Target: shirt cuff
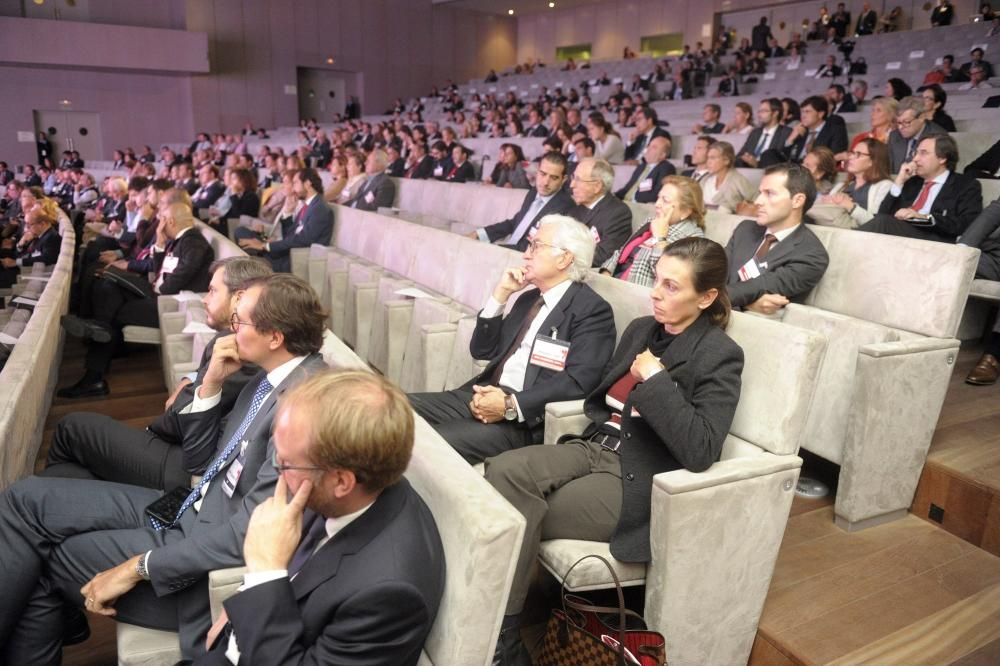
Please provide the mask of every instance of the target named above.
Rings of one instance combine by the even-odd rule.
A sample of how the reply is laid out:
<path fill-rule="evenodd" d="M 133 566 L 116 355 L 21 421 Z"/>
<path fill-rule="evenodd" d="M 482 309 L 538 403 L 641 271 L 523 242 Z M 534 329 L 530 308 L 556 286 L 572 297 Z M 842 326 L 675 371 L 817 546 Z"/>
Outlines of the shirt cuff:
<path fill-rule="evenodd" d="M 643 376 L 643 382 L 647 381 L 664 370 L 663 366 L 659 366 L 652 371 Z"/>
<path fill-rule="evenodd" d="M 162 247 L 158 245 L 154 245 L 154 252 L 157 253 L 164 253 L 165 251 L 165 247 L 166 246 Z"/>
<path fill-rule="evenodd" d="M 890 194 L 894 197 L 898 198 L 901 194 L 901 188 L 898 184 L 893 183 L 890 189 Z"/>
<path fill-rule="evenodd" d="M 488 243 L 490 242 L 489 238 L 487 234 L 483 228 L 478 228 L 476 231 L 478 238 L 481 242 Z"/>
<path fill-rule="evenodd" d="M 287 577 L 289 572 L 285 569 L 273 570 L 258 572 L 249 572 L 244 575 L 244 583 L 240 586 L 239 591 L 243 591 L 262 584 Z"/>
<path fill-rule="evenodd" d="M 480 316 L 484 318 L 493 318 L 502 314 L 504 308 L 504 304 L 499 303 L 495 298 L 491 296 L 481 311 Z"/>
<path fill-rule="evenodd" d="M 222 391 L 208 398 L 201 398 L 199 394 L 200 387 L 194 391 L 194 396 L 192 402 L 183 409 L 180 413 L 185 415 L 199 413 L 207 411 L 218 405 L 221 401 Z"/>
<path fill-rule="evenodd" d="M 522 412 L 517 399 L 516 395 L 510 394 L 513 403 L 517 412 L 518 418 L 518 422 L 522 423 L 526 422 Z"/>
<path fill-rule="evenodd" d="M 270 243 L 268 242 L 267 241 L 264 245 L 264 250 L 269 253 L 270 253 L 271 249 Z"/>
<path fill-rule="evenodd" d="M 190 382 L 194 383 L 197 379 L 197 371 L 193 371 L 183 376 L 184 379 L 188 379 Z"/>

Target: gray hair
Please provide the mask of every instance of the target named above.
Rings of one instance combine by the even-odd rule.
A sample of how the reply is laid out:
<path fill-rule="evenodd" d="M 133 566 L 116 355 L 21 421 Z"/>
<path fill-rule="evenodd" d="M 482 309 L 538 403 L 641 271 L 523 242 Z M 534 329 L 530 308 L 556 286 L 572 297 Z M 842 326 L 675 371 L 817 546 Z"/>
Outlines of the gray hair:
<path fill-rule="evenodd" d="M 378 171 L 383 171 L 388 165 L 388 156 L 385 150 L 376 148 L 373 152 L 375 161 L 375 169 Z"/>
<path fill-rule="evenodd" d="M 907 96 L 900 100 L 897 106 L 897 116 L 908 110 L 912 111 L 919 117 L 924 111 L 925 106 L 922 98 L 911 96 Z"/>
<path fill-rule="evenodd" d="M 251 280 L 266 277 L 273 273 L 272 269 L 268 262 L 262 258 L 256 257 L 233 256 L 217 260 L 210 265 L 209 274 L 213 275 L 219 268 L 224 268 L 223 281 L 229 291 L 234 292 L 242 289 L 245 283 Z"/>
<path fill-rule="evenodd" d="M 596 241 L 589 228 L 575 219 L 566 215 L 550 214 L 542 218 L 539 224 L 539 229 L 545 226 L 551 226 L 553 230 L 553 245 L 570 253 L 573 258 L 572 264 L 567 268 L 568 278 L 574 282 L 583 282 L 587 277 L 592 264 L 595 250 Z"/>
<path fill-rule="evenodd" d="M 613 187 L 614 179 L 615 175 L 613 167 L 605 160 L 597 158 L 593 161 L 591 176 L 598 179 L 602 182 L 602 193 L 607 193 L 611 191 Z"/>
<path fill-rule="evenodd" d="M 867 91 L 868 85 L 866 81 L 859 79 L 853 81 L 852 85 L 852 89 L 857 88 Z"/>

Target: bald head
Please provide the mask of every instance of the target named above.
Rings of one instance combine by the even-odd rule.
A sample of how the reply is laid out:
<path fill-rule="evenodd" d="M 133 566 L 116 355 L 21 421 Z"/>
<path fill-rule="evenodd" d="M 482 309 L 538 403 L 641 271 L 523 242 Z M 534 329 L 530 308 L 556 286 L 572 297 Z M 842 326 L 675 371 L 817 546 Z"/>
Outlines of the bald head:
<path fill-rule="evenodd" d="M 656 164 L 666 159 L 670 153 L 671 143 L 669 139 L 665 137 L 659 136 L 653 138 L 646 147 L 644 155 L 645 161 L 649 164 Z"/>

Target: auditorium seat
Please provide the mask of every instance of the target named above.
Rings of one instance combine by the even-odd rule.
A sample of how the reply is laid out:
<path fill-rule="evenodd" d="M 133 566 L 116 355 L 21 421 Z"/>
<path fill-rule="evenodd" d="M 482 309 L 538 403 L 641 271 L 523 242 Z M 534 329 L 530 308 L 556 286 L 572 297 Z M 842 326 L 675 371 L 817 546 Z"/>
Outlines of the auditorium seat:
<path fill-rule="evenodd" d="M 651 535 L 652 559 L 648 566 L 618 562 L 611 555 L 608 543 L 562 539 L 542 542 L 539 558 L 543 567 L 562 581 L 571 565 L 586 554 L 597 553 L 609 560 L 625 586 L 645 584 L 644 616 L 650 628 L 664 633 L 669 662 L 681 664 L 726 664 L 747 663 L 793 498 L 801 460 L 795 453 L 805 441 L 806 418 L 812 404 L 826 344 L 822 335 L 762 318 L 734 312 L 728 334 L 743 348 L 745 357 L 740 402 L 720 460 L 702 474 L 680 469 L 653 477 Z M 581 433 L 587 422 L 581 401 L 548 404 L 546 411 L 545 441 L 553 446 L 561 435 Z M 573 592 L 613 587 L 607 570 L 595 562 L 577 567 L 565 585 Z"/>

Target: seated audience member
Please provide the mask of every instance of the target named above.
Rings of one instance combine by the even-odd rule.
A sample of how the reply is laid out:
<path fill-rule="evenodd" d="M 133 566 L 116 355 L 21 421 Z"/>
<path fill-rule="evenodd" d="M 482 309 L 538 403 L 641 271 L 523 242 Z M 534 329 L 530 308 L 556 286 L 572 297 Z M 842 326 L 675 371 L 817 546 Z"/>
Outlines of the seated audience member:
<path fill-rule="evenodd" d="M 614 129 L 611 124 L 606 121 L 602 113 L 598 112 L 589 113 L 587 124 L 589 137 L 595 144 L 595 156 L 610 163 L 622 163 L 625 158 L 625 148 L 620 136 Z"/>
<path fill-rule="evenodd" d="M 998 141 L 981 155 L 974 160 L 965 168 L 964 173 L 977 178 L 996 178 L 1000 177 L 1000 141 Z"/>
<path fill-rule="evenodd" d="M 941 65 L 934 68 L 925 76 L 923 83 L 926 84 L 938 83 L 938 84 L 963 82 L 969 79 L 959 68 L 954 66 L 954 56 L 949 54 L 942 57 Z"/>
<path fill-rule="evenodd" d="M 837 160 L 843 162 L 850 158 L 849 152 L 854 150 L 862 141 L 870 138 L 887 145 L 890 139 L 890 135 L 894 128 L 897 114 L 898 104 L 896 100 L 890 97 L 878 97 L 872 101 L 870 114 L 871 130 L 857 134 L 853 137 L 848 151 L 836 155 Z"/>
<path fill-rule="evenodd" d="M 832 151 L 824 146 L 816 146 L 806 155 L 802 162 L 802 166 L 808 170 L 812 176 L 817 190 L 817 196 L 829 195 L 839 190 L 842 185 L 837 183 L 837 163 Z"/>
<path fill-rule="evenodd" d="M 813 147 L 826 146 L 835 154 L 846 151 L 848 144 L 845 124 L 841 116 L 829 116 L 829 109 L 826 99 L 821 96 L 813 96 L 804 100 L 800 108 L 801 123 L 794 128 L 786 141 L 785 150 L 789 161 L 800 162 Z"/>
<path fill-rule="evenodd" d="M 291 272 L 291 249 L 296 248 L 307 248 L 314 244 L 329 245 L 334 225 L 334 212 L 321 197 L 322 182 L 318 173 L 312 169 L 305 169 L 294 173 L 292 181 L 292 188 L 294 196 L 287 199 L 277 220 L 286 231 L 281 240 L 271 241 L 264 241 L 254 238 L 243 238 L 238 241 L 242 248 L 262 253 L 270 262 L 275 272 L 286 273 Z"/>
<path fill-rule="evenodd" d="M 849 153 L 846 168 L 849 180 L 839 192 L 828 196 L 826 200 L 820 198 L 821 203 L 831 203 L 842 209 L 846 215 L 839 216 L 834 225 L 854 228 L 871 220 L 879 210 L 892 185 L 889 169 L 888 149 L 885 144 L 872 138 L 867 138 L 856 144 Z M 810 215 L 818 221 L 823 222 L 814 215 Z"/>
<path fill-rule="evenodd" d="M 970 80 L 966 83 L 962 84 L 958 89 L 960 91 L 965 91 L 985 89 L 990 89 L 994 86 L 987 81 L 988 75 L 982 63 L 973 66 L 969 71 L 969 76 Z"/>
<path fill-rule="evenodd" d="M 400 152 L 400 147 L 393 143 L 386 147 L 388 162 L 385 172 L 389 177 L 400 178 L 404 176 L 405 172 L 405 161 Z"/>
<path fill-rule="evenodd" d="M 726 70 L 726 74 L 720 79 L 714 97 L 728 97 L 740 95 L 739 86 L 739 78 L 740 72 L 736 66 L 731 66 Z"/>
<path fill-rule="evenodd" d="M 230 174 L 230 183 L 229 208 L 219 219 L 219 225 L 211 225 L 224 236 L 228 236 L 228 227 L 225 221 L 232 219 L 239 221 L 242 216 L 258 217 L 260 210 L 260 199 L 256 189 L 256 183 L 251 171 L 245 168 L 234 168 Z"/>
<path fill-rule="evenodd" d="M 443 180 L 450 182 L 462 183 L 476 180 L 475 170 L 471 162 L 469 161 L 470 153 L 469 149 L 461 145 L 456 145 L 452 150 L 452 163 L 451 168 L 447 171 Z"/>
<path fill-rule="evenodd" d="M 782 110 L 782 124 L 793 129 L 800 123 L 801 117 L 801 108 L 797 101 L 789 97 L 781 98 Z"/>
<path fill-rule="evenodd" d="M 427 179 L 432 177 L 435 168 L 434 164 L 434 160 L 427 152 L 427 147 L 425 143 L 421 141 L 415 141 L 407 158 L 404 178 L 421 179 Z"/>
<path fill-rule="evenodd" d="M 596 147 L 592 139 L 587 136 L 577 136 L 573 143 L 573 151 L 567 159 L 568 163 L 567 168 L 567 177 L 571 178 L 580 161 L 585 159 L 594 157 L 596 151 Z"/>
<path fill-rule="evenodd" d="M 185 162 L 178 166 L 178 179 L 175 184 L 178 187 L 185 190 L 192 198 L 198 190 L 199 186 L 198 180 L 194 177 L 191 163 Z"/>
<path fill-rule="evenodd" d="M 734 108 L 733 115 L 733 119 L 724 127 L 723 134 L 747 135 L 755 129 L 753 125 L 753 110 L 751 106 L 744 102 L 738 102 Z"/>
<path fill-rule="evenodd" d="M 911 162 L 903 164 L 876 217 L 859 229 L 866 231 L 944 242 L 954 242 L 982 211 L 982 195 L 980 183 L 974 178 L 954 172 L 960 156 L 954 139 L 944 133 L 927 137 L 921 140 Z"/>
<path fill-rule="evenodd" d="M 692 129 L 693 134 L 705 135 L 718 134 L 722 133 L 724 129 L 724 124 L 720 122 L 721 108 L 718 104 L 708 104 L 704 106 L 702 117 L 703 122 L 695 125 Z"/>
<path fill-rule="evenodd" d="M 938 27 L 951 25 L 954 15 L 954 7 L 949 0 L 938 0 L 938 5 L 931 11 L 931 26 Z"/>
<path fill-rule="evenodd" d="M 173 295 L 185 290 L 200 292 L 207 289 L 209 282 L 208 269 L 214 258 L 214 251 L 202 234 L 195 229 L 191 210 L 184 203 L 176 203 L 164 208 L 158 224 L 149 269 L 158 276 L 152 284 L 141 276 L 118 271 L 115 275 L 123 277 L 119 282 L 108 275 L 94 283 L 92 301 L 93 319 L 85 319 L 72 315 L 64 315 L 61 323 L 68 334 L 90 341 L 85 364 L 85 374 L 75 385 L 57 391 L 61 398 L 77 398 L 107 395 L 110 391 L 104 378 L 116 351 L 123 342 L 122 327 L 129 325 L 155 327 L 159 325 L 157 295 Z"/>
<path fill-rule="evenodd" d="M 954 121 L 950 115 L 945 112 L 944 108 L 947 102 L 947 94 L 939 84 L 932 84 L 920 87 L 918 91 L 924 103 L 924 119 L 933 123 L 948 132 L 953 132 L 957 131 Z"/>
<path fill-rule="evenodd" d="M 856 107 L 861 107 L 866 101 L 868 90 L 868 85 L 866 81 L 859 79 L 854 79 L 851 84 L 851 91 L 846 98 L 853 100 Z"/>
<path fill-rule="evenodd" d="M 912 89 L 906 82 L 899 78 L 889 78 L 885 85 L 885 95 L 900 101 L 904 98 L 912 95 Z"/>
<path fill-rule="evenodd" d="M 826 97 L 830 110 L 830 115 L 845 113 L 857 112 L 857 108 L 854 100 L 846 91 L 843 85 L 839 84 L 833 84 L 827 90 Z"/>
<path fill-rule="evenodd" d="M 697 182 L 689 178 L 672 175 L 665 177 L 655 202 L 655 214 L 644 223 L 620 249 L 616 250 L 602 266 L 601 271 L 623 280 L 649 287 L 654 285 L 656 264 L 666 248 L 678 240 L 692 236 L 704 236 L 704 218 L 705 212 L 701 189 Z"/>
<path fill-rule="evenodd" d="M 226 188 L 225 184 L 219 179 L 219 168 L 210 163 L 202 166 L 198 173 L 200 186 L 191 197 L 193 211 L 196 217 L 200 217 L 200 211 L 207 210 L 221 198 Z"/>
<path fill-rule="evenodd" d="M 452 157 L 447 145 L 444 141 L 438 140 L 431 145 L 431 150 L 430 155 L 432 159 L 431 177 L 438 180 L 444 180 L 451 171 L 453 167 Z"/>
<path fill-rule="evenodd" d="M 957 241 L 961 244 L 978 248 L 981 252 L 975 277 L 980 279 L 1000 281 L 1000 242 L 995 233 L 1000 226 L 1000 198 L 991 202 L 970 225 Z M 968 373 L 965 382 L 974 385 L 994 385 L 1000 377 L 1000 315 L 998 315 L 992 331 L 986 341 L 983 354 L 976 366 Z"/>
<path fill-rule="evenodd" d="M 750 183 L 735 167 L 735 155 L 732 145 L 723 141 L 718 141 L 709 146 L 705 166 L 709 175 L 699 181 L 702 190 L 706 208 L 732 214 L 741 203 L 754 198 L 755 190 Z"/>
<path fill-rule="evenodd" d="M 984 50 L 977 46 L 970 51 L 970 61 L 962 64 L 960 69 L 967 78 L 972 79 L 972 70 L 977 66 L 981 67 L 985 78 L 992 78 L 993 74 L 992 66 L 989 62 L 984 60 Z"/>
<path fill-rule="evenodd" d="M 361 210 L 374 211 L 381 207 L 392 207 L 396 192 L 396 185 L 385 172 L 388 162 L 387 152 L 379 148 L 375 148 L 367 156 L 365 166 L 366 180 L 355 195 L 343 205 Z"/>
<path fill-rule="evenodd" d="M 666 159 L 670 148 L 670 140 L 662 136 L 657 136 L 649 142 L 645 149 L 642 161 L 638 163 L 629 180 L 619 191 L 615 192 L 615 196 L 626 202 L 645 203 L 652 203 L 656 200 L 665 177 L 675 173 L 675 167 Z"/>
<path fill-rule="evenodd" d="M 328 165 L 328 169 L 332 177 L 329 185 L 324 189 L 323 198 L 328 204 L 333 204 L 338 203 L 341 194 L 346 187 L 348 182 L 347 167 L 347 160 L 344 156 L 335 154 Z"/>
<path fill-rule="evenodd" d="M 745 142 L 739 152 L 736 166 L 747 168 L 764 168 L 778 162 L 784 161 L 781 151 L 791 133 L 792 129 L 781 124 L 782 114 L 782 108 L 781 101 L 777 98 L 768 98 L 760 102 L 757 113 L 758 126 L 749 133 Z"/>
<path fill-rule="evenodd" d="M 54 266 L 60 254 L 62 239 L 59 233 L 57 215 L 58 209 L 50 199 L 50 205 L 37 205 L 24 215 L 24 232 L 16 244 L 14 250 L 0 250 L 0 265 L 0 288 L 8 288 L 15 284 L 21 268 L 30 268 L 37 264 L 48 266 Z"/>
<path fill-rule="evenodd" d="M 258 503 L 273 495 L 277 472 L 271 464 L 275 454 L 271 440 L 275 401 L 292 385 L 325 366 L 319 354 L 324 325 L 322 309 L 313 290 L 297 277 L 281 275 L 267 277 L 248 286 L 237 306 L 233 334 L 216 342 L 210 364 L 191 406 L 178 419 L 185 448 L 200 455 L 206 473 L 177 510 L 156 518 L 144 510 L 164 495 L 158 490 L 92 480 L 28 477 L 7 487 L 0 495 L 0 536 L 6 552 L 0 567 L 0 582 L 5 592 L 0 603 L 0 651 L 8 663 L 29 664 L 58 663 L 66 626 L 62 617 L 68 610 L 77 619 L 68 626 L 86 623 L 78 608 L 123 622 L 165 631 L 179 632 L 182 657 L 193 660 L 205 651 L 206 634 L 211 625 L 207 577 L 210 571 L 244 565 L 241 548 L 251 512 Z M 254 363 L 262 369 L 245 387 L 227 418 L 217 406 L 226 376 L 240 370 L 243 363 Z"/>
<path fill-rule="evenodd" d="M 827 55 L 825 62 L 816 71 L 815 78 L 834 78 L 839 77 L 842 73 L 842 68 L 836 64 L 835 56 L 831 55 Z"/>
<path fill-rule="evenodd" d="M 247 571 L 237 593 L 225 601 L 223 611 L 208 633 L 205 653 L 194 664 L 269 663 L 310 660 L 318 662 L 417 664 L 438 610 L 445 584 L 445 554 L 432 513 L 403 475 L 412 454 L 415 434 L 413 415 L 404 393 L 377 374 L 360 371 L 319 373 L 284 394 L 274 421 L 274 462 L 278 475 L 273 496 L 260 503 L 251 515 L 242 549 Z"/>
<path fill-rule="evenodd" d="M 630 142 L 625 152 L 625 164 L 634 164 L 642 159 L 646 148 L 652 140 L 658 137 L 666 137 L 669 147 L 671 139 L 670 133 L 658 125 L 658 115 L 653 108 L 647 105 L 638 106 L 633 116 L 635 128 L 630 138 Z"/>
<path fill-rule="evenodd" d="M 864 2 L 861 11 L 858 16 L 854 33 L 856 37 L 864 36 L 873 34 L 877 25 L 878 17 L 875 11 L 868 2 Z"/>
<path fill-rule="evenodd" d="M 504 241 L 503 246 L 522 252 L 526 251 L 529 243 L 537 231 L 539 221 L 548 215 L 559 214 L 568 214 L 575 206 L 573 199 L 563 187 L 566 181 L 566 159 L 561 153 L 545 153 L 541 160 L 535 176 L 535 187 L 528 192 L 518 213 L 509 219 L 479 228 L 476 232 L 469 233 L 469 237 L 477 238 L 483 242 L 493 242 Z"/>
<path fill-rule="evenodd" d="M 932 122 L 925 120 L 924 115 L 924 104 L 923 99 L 911 96 L 903 99 L 898 103 L 896 118 L 896 129 L 891 132 L 889 138 L 890 162 L 890 172 L 897 175 L 904 163 L 911 162 L 918 146 L 923 139 L 938 134 L 945 134 L 944 130 Z"/>
<path fill-rule="evenodd" d="M 503 143 L 500 147 L 500 154 L 497 163 L 489 177 L 484 178 L 484 183 L 508 188 L 525 189 L 530 188 L 529 180 L 524 168 L 525 158 L 519 145 L 511 143 Z"/>
<path fill-rule="evenodd" d="M 365 172 L 365 164 L 366 158 L 363 152 L 357 151 L 346 154 L 346 172 L 347 180 L 338 197 L 337 203 L 344 204 L 355 198 L 365 184 L 367 179 Z"/>
<path fill-rule="evenodd" d="M 612 189 L 614 177 L 614 169 L 606 161 L 595 158 L 588 158 L 579 162 L 574 172 L 570 185 L 573 199 L 577 205 L 569 214 L 589 228 L 597 243 L 593 258 L 593 267 L 601 266 L 613 252 L 624 244 L 631 234 L 631 211 L 627 205 L 614 196 Z"/>
<path fill-rule="evenodd" d="M 708 149 L 718 141 L 713 136 L 699 136 L 694 143 L 690 157 L 690 162 L 691 168 L 684 170 L 681 175 L 691 178 L 699 183 L 707 177 L 709 173 L 706 166 L 708 154 Z"/>
<path fill-rule="evenodd" d="M 756 219 L 743 221 L 736 227 L 726 247 L 729 263 L 728 289 L 733 307 L 769 315 L 774 313 L 792 301 L 799 302 L 812 290 L 824 274 L 829 262 L 828 254 L 820 241 L 803 221 L 817 197 L 813 178 L 804 167 L 787 163 L 770 167 L 765 171 L 759 190 Z"/>
<path fill-rule="evenodd" d="M 595 240 L 587 228 L 567 216 L 551 215 L 544 218 L 524 255 L 524 267 L 507 268 L 480 314 L 469 348 L 473 358 L 490 361 L 483 372 L 458 389 L 437 393 L 410 394 L 414 410 L 428 421 L 469 463 L 477 463 L 502 452 L 542 442 L 545 403 L 582 398 L 595 387 L 614 347 L 615 327 L 611 307 L 584 282 L 592 262 Z M 512 294 L 530 286 L 535 287 L 522 293 L 505 318 L 503 311 Z"/>
<path fill-rule="evenodd" d="M 635 319 L 625 331 L 603 376 L 585 400 L 585 413 L 591 421 L 581 434 L 554 446 L 534 446 L 504 453 L 486 460 L 486 479 L 525 517 L 527 524 L 494 660 L 503 666 L 530 664 L 518 629 L 541 540 L 562 538 L 609 542 L 612 555 L 618 561 L 643 563 L 651 560 L 649 525 L 653 476 L 679 468 L 701 473 L 719 459 L 737 407 L 743 363 L 743 351 L 724 333 L 731 315 L 726 285 L 727 258 L 720 245 L 703 238 L 686 238 L 668 247 L 656 267 L 656 278 L 651 294 L 653 316 Z"/>
<path fill-rule="evenodd" d="M 244 284 L 271 274 L 271 269 L 262 258 L 232 257 L 214 262 L 210 269 L 211 281 L 203 300 L 207 325 L 219 332 L 205 348 L 197 371 L 180 381 L 166 401 L 164 412 L 142 431 L 105 415 L 88 412 L 73 412 L 59 420 L 47 455 L 46 468 L 39 475 L 68 478 L 104 480 L 167 491 L 189 484 L 191 475 L 203 472 L 203 467 L 193 465 L 188 452 L 183 446 L 179 421 L 182 411 L 189 406 L 208 369 L 215 343 L 232 333 L 232 317 Z M 230 374 L 223 383 L 219 409 L 224 415 L 231 410 L 237 397 L 247 383 L 259 370 L 258 366 L 244 364 L 243 371 Z"/>

